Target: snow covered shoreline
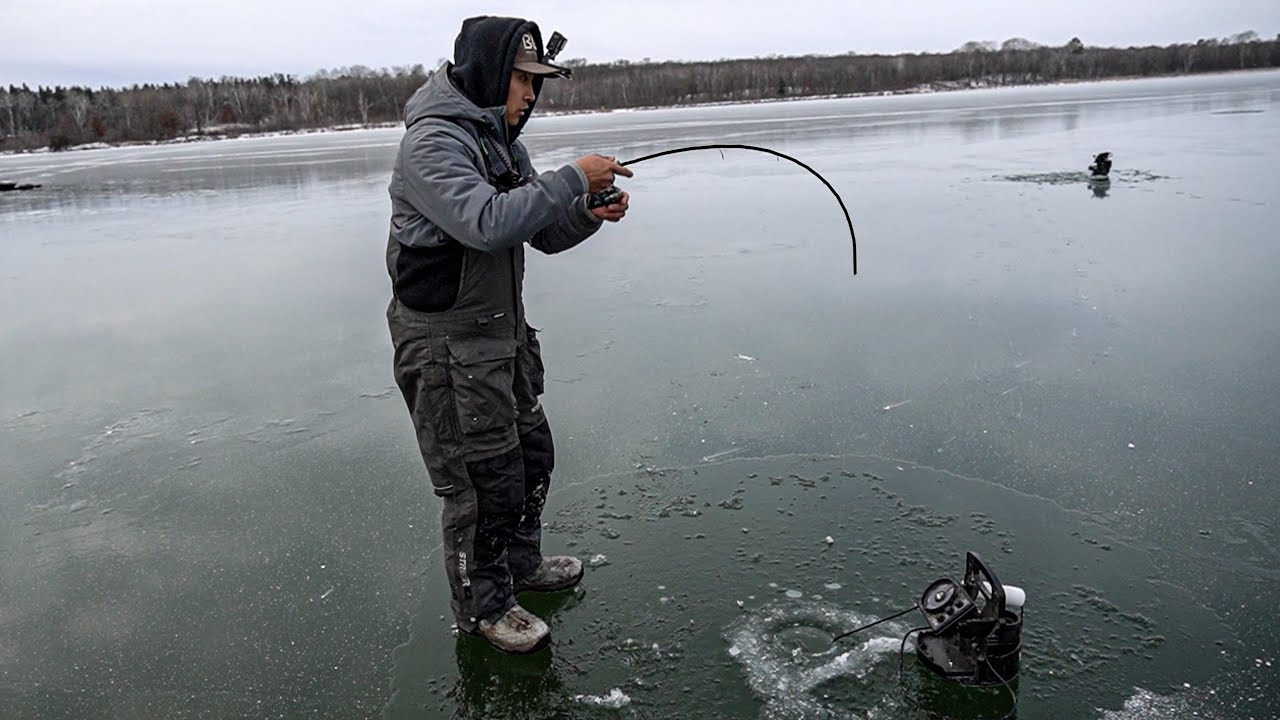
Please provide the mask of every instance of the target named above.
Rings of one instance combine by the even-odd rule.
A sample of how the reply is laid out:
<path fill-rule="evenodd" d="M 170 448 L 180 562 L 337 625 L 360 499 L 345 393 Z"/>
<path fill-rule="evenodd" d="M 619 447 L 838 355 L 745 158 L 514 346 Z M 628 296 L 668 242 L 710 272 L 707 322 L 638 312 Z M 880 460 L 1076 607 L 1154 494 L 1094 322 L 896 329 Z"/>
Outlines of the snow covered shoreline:
<path fill-rule="evenodd" d="M 356 131 L 361 130 L 386 129 L 401 127 L 401 122 L 387 123 L 353 124 L 289 130 L 225 133 L 213 132 L 213 134 L 189 135 L 166 140 L 121 142 L 117 143 L 97 142 L 87 143 L 71 146 L 55 152 L 71 152 L 94 150 L 179 145 L 240 139 L 250 139 Z M 8 156 L 50 153 L 54 151 L 47 146 L 30 150 L 0 150 L 0 156 Z"/>
<path fill-rule="evenodd" d="M 862 92 L 720 101 L 671 105 L 642 106 L 612 109 L 553 111 L 538 111 L 540 117 L 554 117 L 681 109 L 861 98 L 935 94 L 974 90 L 1005 90 L 1009 89 L 1109 83 L 1194 77 L 1222 76 L 1253 72 L 1275 72 L 1272 68 L 1223 72 L 1149 76 L 1124 76 L 1087 80 L 1064 80 L 1036 83 L 1001 84 L 990 81 L 940 81 L 894 91 Z M 239 139 L 249 139 L 398 128 L 402 126 L 399 121 L 367 124 L 351 124 L 291 130 L 257 131 L 223 133 L 214 128 L 211 134 L 189 135 L 168 140 L 123 142 L 117 143 L 95 142 L 71 146 L 57 152 L 160 146 Z M 0 150 L 0 157 L 54 152 L 48 146 L 29 150 Z"/>
<path fill-rule="evenodd" d="M 674 105 L 641 106 L 612 109 L 588 110 L 538 111 L 540 117 L 553 117 L 602 114 L 674 109 L 716 107 L 839 99 L 927 94 L 977 89 L 990 89 L 1000 87 L 1027 87 L 1032 85 L 1002 86 L 991 83 L 936 83 L 929 86 L 921 86 L 895 91 L 865 92 L 717 101 Z M 56 152 L 66 152 L 120 148 L 160 146 L 239 139 L 264 138 L 401 127 L 401 122 L 353 124 L 289 130 L 225 133 L 189 135 L 166 140 L 121 142 L 117 143 L 96 142 L 70 146 Z M 0 150 L 0 156 L 47 153 L 54 152 L 48 146 L 29 150 Z M 1042 83 L 1046 85 L 1065 83 Z"/>

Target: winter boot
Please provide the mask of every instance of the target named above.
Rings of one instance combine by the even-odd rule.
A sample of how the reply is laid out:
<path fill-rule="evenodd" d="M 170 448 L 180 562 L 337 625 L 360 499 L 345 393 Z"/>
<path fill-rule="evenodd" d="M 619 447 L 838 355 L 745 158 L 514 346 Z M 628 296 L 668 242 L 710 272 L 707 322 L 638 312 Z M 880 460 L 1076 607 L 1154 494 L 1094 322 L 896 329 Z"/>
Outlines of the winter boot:
<path fill-rule="evenodd" d="M 492 646 L 501 651 L 512 654 L 525 654 L 534 652 L 543 648 L 550 642 L 550 632 L 546 623 L 520 606 L 516 604 L 494 623 L 482 619 L 478 624 L 476 633 L 488 641 Z"/>
<path fill-rule="evenodd" d="M 564 590 L 574 587 L 581 581 L 584 573 L 583 563 L 577 558 L 569 556 L 545 556 L 538 568 L 528 576 L 513 580 L 513 589 L 516 593 L 528 591 L 539 592 L 552 592 Z"/>

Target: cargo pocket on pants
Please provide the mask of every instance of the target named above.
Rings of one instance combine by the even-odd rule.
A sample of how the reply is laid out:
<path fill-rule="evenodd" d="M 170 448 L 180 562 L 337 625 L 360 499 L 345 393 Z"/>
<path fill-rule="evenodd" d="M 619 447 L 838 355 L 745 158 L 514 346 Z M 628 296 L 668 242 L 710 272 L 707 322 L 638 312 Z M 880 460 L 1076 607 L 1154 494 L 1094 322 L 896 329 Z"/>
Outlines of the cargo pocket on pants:
<path fill-rule="evenodd" d="M 513 389 L 516 342 L 514 338 L 479 338 L 451 339 L 447 341 L 450 358 L 450 374 L 460 431 L 465 434 L 474 434 L 509 427 L 515 422 L 516 412 Z"/>
<path fill-rule="evenodd" d="M 410 410 L 418 436 L 418 442 L 434 492 L 437 496 L 446 496 L 453 493 L 460 478 L 466 475 L 460 460 L 453 459 L 458 436 L 456 415 L 446 368 L 443 364 L 430 363 L 422 367 L 416 386 L 416 394 Z"/>
<path fill-rule="evenodd" d="M 522 373 L 528 377 L 533 394 L 538 397 L 544 393 L 545 379 L 545 370 L 537 337 L 538 330 L 526 324 L 526 335 L 527 341 L 520 358 Z"/>

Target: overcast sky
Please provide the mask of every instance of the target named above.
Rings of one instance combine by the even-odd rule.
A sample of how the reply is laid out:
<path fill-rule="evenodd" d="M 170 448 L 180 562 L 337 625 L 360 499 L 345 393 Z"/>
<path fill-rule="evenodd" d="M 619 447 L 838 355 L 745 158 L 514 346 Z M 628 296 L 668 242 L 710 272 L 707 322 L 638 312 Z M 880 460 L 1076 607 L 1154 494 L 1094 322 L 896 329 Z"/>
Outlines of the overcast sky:
<path fill-rule="evenodd" d="M 1175 43 L 1254 30 L 1266 39 L 1280 34 L 1280 0 L 776 0 L 601 0 L 559 3 L 503 0 L 485 3 L 426 0 L 202 0 L 190 3 L 150 0 L 0 0 L 0 84 L 119 86 L 142 82 L 184 81 L 191 76 L 254 75 L 282 72 L 304 77 L 322 69 L 361 65 L 377 68 L 423 63 L 429 67 L 452 54 L 452 41 L 464 17 L 476 14 L 512 15 L 536 20 L 547 38 L 557 28 L 570 40 L 560 59 L 581 57 L 593 62 L 620 59 L 709 59 L 784 54 L 889 53 L 951 50 L 969 40 L 1002 40 L 1015 36 L 1057 46 L 1078 35 L 1088 45 L 1119 46 Z"/>

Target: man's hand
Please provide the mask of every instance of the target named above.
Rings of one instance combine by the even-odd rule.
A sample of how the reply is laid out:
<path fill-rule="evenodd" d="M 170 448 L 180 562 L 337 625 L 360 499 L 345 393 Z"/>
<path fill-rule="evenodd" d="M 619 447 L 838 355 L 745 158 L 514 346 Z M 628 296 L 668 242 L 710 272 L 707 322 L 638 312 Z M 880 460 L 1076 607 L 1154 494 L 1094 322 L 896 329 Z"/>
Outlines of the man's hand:
<path fill-rule="evenodd" d="M 593 154 L 579 158 L 576 162 L 586 175 L 589 185 L 588 192 L 594 193 L 614 185 L 615 174 L 627 177 L 633 177 L 633 172 L 617 162 L 616 158 Z"/>
<path fill-rule="evenodd" d="M 592 209 L 591 212 L 597 217 L 603 220 L 611 222 L 617 222 L 622 219 L 625 215 L 629 206 L 629 194 L 624 191 L 620 199 L 615 203 Z"/>

